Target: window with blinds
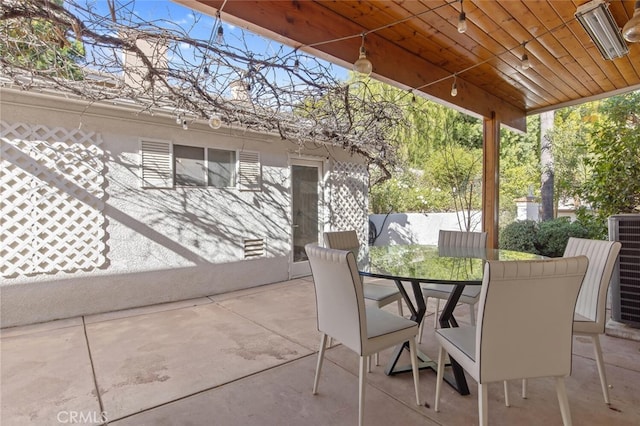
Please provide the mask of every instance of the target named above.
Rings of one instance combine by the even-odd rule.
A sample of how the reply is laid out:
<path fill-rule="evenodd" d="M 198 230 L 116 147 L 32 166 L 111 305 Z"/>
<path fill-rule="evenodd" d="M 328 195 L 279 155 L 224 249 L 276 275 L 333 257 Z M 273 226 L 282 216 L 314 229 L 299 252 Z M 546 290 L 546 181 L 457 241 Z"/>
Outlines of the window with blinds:
<path fill-rule="evenodd" d="M 261 172 L 260 153 L 252 151 L 241 151 L 216 149 L 174 144 L 168 141 L 150 140 L 141 140 L 142 188 L 200 187 L 227 188 L 237 187 L 244 191 L 261 191 Z"/>

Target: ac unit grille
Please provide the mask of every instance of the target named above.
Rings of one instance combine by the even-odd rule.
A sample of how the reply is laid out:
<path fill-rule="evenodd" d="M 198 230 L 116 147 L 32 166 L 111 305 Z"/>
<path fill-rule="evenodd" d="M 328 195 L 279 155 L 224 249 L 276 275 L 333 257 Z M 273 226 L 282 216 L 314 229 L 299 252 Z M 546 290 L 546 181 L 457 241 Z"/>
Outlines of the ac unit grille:
<path fill-rule="evenodd" d="M 622 245 L 613 276 L 611 288 L 612 292 L 612 316 L 614 320 L 626 323 L 635 327 L 640 327 L 640 215 L 634 214 L 614 215 L 609 218 L 609 234 L 610 240 L 619 241 Z"/>

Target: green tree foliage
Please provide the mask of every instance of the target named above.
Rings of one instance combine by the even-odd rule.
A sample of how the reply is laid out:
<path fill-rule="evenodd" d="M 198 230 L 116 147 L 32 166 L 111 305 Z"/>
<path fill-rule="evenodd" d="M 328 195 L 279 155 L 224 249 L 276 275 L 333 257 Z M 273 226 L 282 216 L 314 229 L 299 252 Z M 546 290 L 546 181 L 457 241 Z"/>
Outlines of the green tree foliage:
<path fill-rule="evenodd" d="M 582 203 L 579 193 L 579 188 L 587 182 L 591 174 L 591 168 L 588 164 L 593 128 L 598 119 L 597 104 L 592 102 L 558 110 L 555 115 L 554 128 L 550 133 L 554 154 L 554 170 L 555 174 L 554 185 L 554 197 L 556 204 L 561 201 L 573 201 L 574 206 L 579 207 Z"/>
<path fill-rule="evenodd" d="M 34 70 L 47 75 L 67 79 L 78 80 L 82 78 L 82 73 L 78 64 L 84 58 L 85 52 L 82 43 L 73 39 L 74 29 L 39 19 L 32 19 L 28 21 L 13 19 L 0 20 L 0 30 L 4 36 L 0 40 L 0 55 L 6 63 L 10 63 L 26 70 Z M 64 0 L 51 0 L 58 5 L 62 5 Z M 44 43 L 32 43 L 33 39 Z M 33 46 L 46 46 L 46 48 Z"/>
<path fill-rule="evenodd" d="M 410 212 L 431 211 L 465 211 L 465 223 L 469 223 L 471 210 L 480 208 L 480 189 L 482 157 L 482 126 L 479 120 L 412 94 L 386 85 L 382 83 L 377 83 L 387 88 L 378 91 L 391 99 L 399 99 L 403 104 L 402 108 L 408 125 L 398 129 L 401 135 L 396 150 L 398 154 L 398 166 L 390 180 L 372 186 L 370 193 L 370 210 L 375 213 L 385 213 L 390 210 Z"/>
<path fill-rule="evenodd" d="M 586 160 L 587 165 L 592 168 L 592 175 L 580 188 L 584 199 L 588 201 L 602 221 L 607 217 L 613 214 L 635 212 L 640 211 L 640 91 L 636 91 L 610 98 L 601 102 L 598 109 L 600 116 L 598 121 L 594 126 L 591 138 L 590 151 L 593 155 Z"/>
<path fill-rule="evenodd" d="M 450 193 L 453 204 L 453 211 L 461 211 L 465 213 L 463 230 L 472 231 L 472 219 L 473 211 L 481 209 L 481 190 L 483 149 L 471 148 L 466 148 L 452 141 L 432 156 L 430 167 L 434 181 L 438 187 L 444 188 Z"/>
<path fill-rule="evenodd" d="M 535 115 L 527 118 L 527 132 L 523 134 L 514 132 L 503 128 L 501 132 L 500 149 L 500 198 L 501 222 L 510 222 L 515 218 L 516 208 L 515 200 L 527 196 L 531 192 L 533 196 L 539 195 L 540 181 L 539 152 L 538 148 L 539 132 L 539 116 Z"/>

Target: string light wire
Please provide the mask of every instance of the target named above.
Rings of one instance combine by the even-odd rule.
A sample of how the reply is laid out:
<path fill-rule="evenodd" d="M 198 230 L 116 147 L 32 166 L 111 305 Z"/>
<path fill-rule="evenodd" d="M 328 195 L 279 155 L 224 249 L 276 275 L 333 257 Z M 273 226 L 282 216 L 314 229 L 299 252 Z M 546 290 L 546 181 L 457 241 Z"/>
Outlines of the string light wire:
<path fill-rule="evenodd" d="M 530 42 L 535 41 L 562 28 L 566 27 L 577 18 L 573 18 L 568 21 L 564 22 L 541 33 L 520 44 L 518 44 L 511 48 L 506 49 L 470 66 L 456 72 L 430 82 L 414 87 L 408 92 L 414 96 L 413 91 L 420 90 L 435 85 L 452 78 L 456 78 L 460 75 L 501 57 L 502 56 L 513 52 Z M 297 47 L 295 50 L 307 47 L 313 48 L 319 46 L 362 37 L 403 23 L 432 12 L 444 7 L 450 6 L 456 3 L 463 3 L 459 0 L 452 0 L 435 7 L 412 15 L 369 30 L 365 30 L 360 33 L 323 41 L 307 44 L 303 44 Z"/>

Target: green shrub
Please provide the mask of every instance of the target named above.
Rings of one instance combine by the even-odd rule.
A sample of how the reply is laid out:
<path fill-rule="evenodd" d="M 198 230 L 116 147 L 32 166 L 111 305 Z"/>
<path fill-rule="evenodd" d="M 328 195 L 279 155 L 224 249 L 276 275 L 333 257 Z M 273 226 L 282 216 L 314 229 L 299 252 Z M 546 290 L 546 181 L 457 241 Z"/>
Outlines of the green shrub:
<path fill-rule="evenodd" d="M 504 249 L 539 254 L 536 247 L 537 222 L 530 220 L 512 222 L 504 227 L 500 232 L 499 239 L 499 248 Z"/>
<path fill-rule="evenodd" d="M 536 236 L 536 246 L 539 254 L 550 257 L 561 257 L 563 254 L 570 237 L 585 238 L 589 238 L 589 232 L 583 225 L 577 222 L 571 222 L 567 217 L 561 217 L 539 223 Z"/>
<path fill-rule="evenodd" d="M 588 210 L 584 207 L 579 207 L 576 211 L 577 222 L 583 225 L 588 232 L 588 238 L 592 239 L 605 240 L 608 238 L 608 223 L 599 216 Z"/>
<path fill-rule="evenodd" d="M 567 217 L 564 217 L 542 222 L 538 222 L 530 220 L 516 221 L 507 225 L 500 231 L 499 246 L 502 249 L 533 253 L 551 257 L 561 257 L 563 254 L 570 237 L 585 238 L 591 238 L 589 231 L 583 224 L 577 221 L 572 223 Z"/>

